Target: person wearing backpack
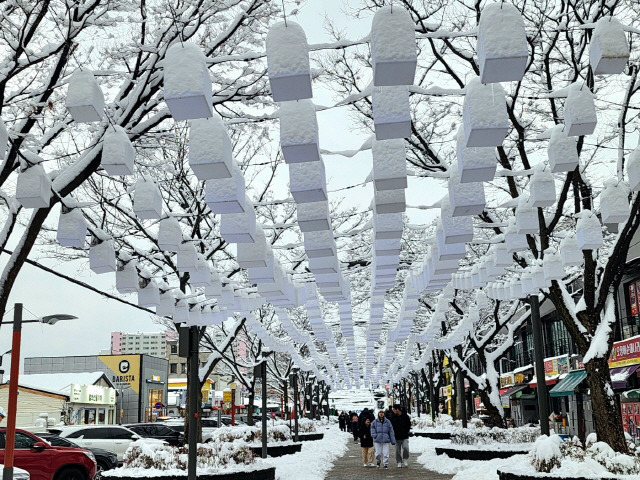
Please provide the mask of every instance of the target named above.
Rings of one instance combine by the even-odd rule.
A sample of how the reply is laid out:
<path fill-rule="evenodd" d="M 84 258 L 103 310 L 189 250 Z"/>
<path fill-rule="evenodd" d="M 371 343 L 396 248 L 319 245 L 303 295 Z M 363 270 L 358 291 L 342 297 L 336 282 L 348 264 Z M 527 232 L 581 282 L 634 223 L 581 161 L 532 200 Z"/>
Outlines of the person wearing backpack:
<path fill-rule="evenodd" d="M 384 467 L 386 470 L 388 467 L 390 444 L 395 445 L 396 441 L 392 424 L 389 420 L 385 418 L 385 412 L 380 410 L 376 419 L 371 425 L 371 433 L 374 443 L 375 454 L 377 461 L 378 468 Z"/>

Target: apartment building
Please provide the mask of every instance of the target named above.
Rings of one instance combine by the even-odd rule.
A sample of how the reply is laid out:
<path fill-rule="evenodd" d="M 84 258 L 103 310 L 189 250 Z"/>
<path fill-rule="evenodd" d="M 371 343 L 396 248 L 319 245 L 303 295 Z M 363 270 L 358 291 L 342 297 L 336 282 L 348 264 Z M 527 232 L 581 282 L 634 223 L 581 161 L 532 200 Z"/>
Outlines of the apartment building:
<path fill-rule="evenodd" d="M 161 358 L 167 358 L 167 332 L 152 332 L 148 333 L 144 332 L 129 333 L 121 332 L 111 332 L 111 355 L 141 354 Z"/>

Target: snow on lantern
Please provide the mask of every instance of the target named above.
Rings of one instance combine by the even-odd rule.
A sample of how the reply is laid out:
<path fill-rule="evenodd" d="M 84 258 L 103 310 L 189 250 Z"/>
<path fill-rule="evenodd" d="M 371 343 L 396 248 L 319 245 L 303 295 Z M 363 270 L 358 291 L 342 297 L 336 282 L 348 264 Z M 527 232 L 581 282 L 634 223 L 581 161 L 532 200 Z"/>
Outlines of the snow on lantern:
<path fill-rule="evenodd" d="M 48 175 L 41 164 L 36 164 L 29 167 L 19 173 L 17 180 L 15 198 L 24 208 L 45 208 L 49 206 L 50 202 L 52 183 Z"/>
<path fill-rule="evenodd" d="M 522 292 L 524 296 L 535 295 L 538 290 L 534 286 L 532 274 L 526 269 L 521 275 L 520 279 L 521 283 Z"/>
<path fill-rule="evenodd" d="M 279 102 L 305 99 L 313 97 L 307 38 L 300 24 L 288 20 L 274 23 L 270 28 L 266 38 L 266 49 L 269 80 L 274 101 Z"/>
<path fill-rule="evenodd" d="M 164 61 L 164 99 L 173 117 L 176 121 L 211 117 L 213 112 L 212 105 L 212 86 L 206 62 L 206 57 L 197 45 L 187 42 L 176 42 L 167 49 Z"/>
<path fill-rule="evenodd" d="M 297 205 L 297 222 L 299 227 L 302 232 L 309 232 L 327 230 L 331 230 L 331 224 L 329 216 L 329 209 L 327 200 L 320 202 L 316 202 L 302 203 Z"/>
<path fill-rule="evenodd" d="M 539 233 L 539 222 L 537 210 L 532 207 L 529 202 L 529 196 L 523 193 L 518 197 L 518 203 L 515 214 L 515 220 L 516 232 L 519 234 L 535 234 Z"/>
<path fill-rule="evenodd" d="M 241 268 L 266 267 L 267 265 L 267 256 L 269 251 L 271 251 L 271 246 L 267 241 L 264 231 L 260 225 L 256 225 L 255 242 L 253 243 L 242 243 L 237 245 L 237 261 Z"/>
<path fill-rule="evenodd" d="M 530 194 L 529 199 L 530 205 L 534 208 L 542 208 L 552 206 L 556 201 L 556 196 L 555 181 L 552 172 L 546 166 L 538 165 L 534 169 L 534 173 L 531 177 L 529 185 Z"/>
<path fill-rule="evenodd" d="M 632 191 L 636 191 L 640 190 L 640 146 L 637 146 L 629 156 L 627 164 L 627 174 L 630 187 Z"/>
<path fill-rule="evenodd" d="M 557 125 L 551 129 L 550 138 L 547 151 L 550 169 L 554 173 L 573 171 L 579 164 L 579 158 L 577 150 L 577 141 L 575 137 L 567 135 L 566 127 L 562 125 Z"/>
<path fill-rule="evenodd" d="M 564 122 L 568 136 L 574 136 L 589 135 L 594 132 L 597 122 L 597 118 L 593 95 L 587 86 L 582 83 L 575 82 L 568 87 L 568 94 L 565 102 L 564 111 Z"/>
<path fill-rule="evenodd" d="M 454 217 L 479 215 L 484 211 L 485 203 L 486 205 L 483 182 L 465 183 L 461 183 L 456 165 L 452 164 L 449 169 L 449 179 L 448 183 L 449 201 L 452 208 L 452 214 Z"/>
<path fill-rule="evenodd" d="M 531 267 L 533 286 L 538 290 L 544 289 L 550 286 L 552 284 L 545 279 L 544 269 L 542 265 L 534 265 Z"/>
<path fill-rule="evenodd" d="M 207 299 L 219 297 L 221 296 L 222 286 L 219 273 L 215 270 L 210 270 L 210 274 L 211 280 L 209 285 L 205 285 L 204 292 L 205 296 Z"/>
<path fill-rule="evenodd" d="M 7 151 L 9 138 L 7 129 L 4 121 L 0 117 L 0 161 L 5 161 Z"/>
<path fill-rule="evenodd" d="M 198 265 L 198 253 L 193 242 L 187 241 L 180 245 L 177 253 L 176 262 L 176 267 L 180 273 L 186 273 L 197 270 Z"/>
<path fill-rule="evenodd" d="M 232 177 L 235 165 L 233 157 L 231 142 L 225 125 L 219 115 L 215 113 L 210 118 L 190 120 L 189 137 L 189 166 L 199 180 L 220 179 Z"/>
<path fill-rule="evenodd" d="M 445 239 L 445 244 L 465 243 L 473 240 L 473 222 L 471 217 L 467 216 L 459 217 L 455 217 L 452 215 L 453 211 L 449 202 L 448 196 L 444 196 L 441 201 L 441 218 L 443 231 Z"/>
<path fill-rule="evenodd" d="M 124 128 L 120 126 L 109 126 L 105 132 L 103 139 L 103 146 L 101 158 L 101 166 L 109 176 L 124 176 L 133 174 L 134 169 L 135 151 L 133 146 Z"/>
<path fill-rule="evenodd" d="M 371 51 L 373 71 L 373 84 L 376 86 L 413 85 L 417 63 L 417 56 L 415 34 L 415 24 L 410 15 L 406 10 L 396 5 L 383 7 L 378 10 L 373 18 L 370 36 L 371 42 Z"/>
<path fill-rule="evenodd" d="M 543 269 L 544 273 L 545 281 L 548 285 L 552 280 L 562 280 L 565 274 L 563 265 L 561 257 L 556 253 L 550 250 L 546 250 L 543 261 Z"/>
<path fill-rule="evenodd" d="M 457 156 L 458 174 L 460 183 L 468 183 L 490 181 L 494 179 L 497 166 L 494 147 L 475 147 L 467 148 L 463 126 L 460 126 L 456 135 L 457 143 Z"/>
<path fill-rule="evenodd" d="M 116 272 L 116 289 L 118 292 L 123 294 L 137 292 L 139 288 L 139 284 L 138 273 L 136 267 L 136 262 L 127 255 L 121 253 Z"/>
<path fill-rule="evenodd" d="M 327 195 L 325 169 L 324 163 L 321 158 L 318 162 L 293 163 L 289 165 L 290 183 L 289 187 L 292 195 L 296 203 L 318 202 L 327 200 Z"/>
<path fill-rule="evenodd" d="M 199 326 L 203 324 L 202 319 L 201 311 L 201 307 L 197 303 L 189 304 L 189 309 L 187 323 L 186 321 L 187 326 Z"/>
<path fill-rule="evenodd" d="M 251 199 L 245 198 L 245 212 L 230 214 L 225 214 L 221 216 L 220 227 L 220 234 L 228 243 L 253 243 L 255 239 L 256 229 L 256 217 Z"/>
<path fill-rule="evenodd" d="M 511 279 L 509 286 L 509 298 L 512 299 L 518 299 L 523 297 L 522 285 L 520 280 L 515 277 Z"/>
<path fill-rule="evenodd" d="M 319 232 L 315 232 L 308 234 L 304 234 L 304 247 L 308 258 L 314 258 L 332 256 L 336 257 L 336 244 L 331 231 L 321 231 Z"/>
<path fill-rule="evenodd" d="M 407 188 L 407 179 L 406 156 L 404 141 L 403 139 L 392 139 L 394 140 L 374 141 L 372 146 L 373 164 L 373 175 L 374 185 L 377 190 L 390 190 L 394 189 Z"/>
<path fill-rule="evenodd" d="M 374 240 L 374 248 L 376 256 L 381 256 L 398 255 L 400 254 L 402 239 L 400 238 L 393 239 L 378 239 Z"/>
<path fill-rule="evenodd" d="M 80 208 L 68 208 L 62 205 L 57 230 L 57 239 L 60 245 L 68 247 L 77 247 L 81 248 L 84 246 L 87 232 L 87 223 Z"/>
<path fill-rule="evenodd" d="M 159 303 L 156 309 L 156 315 L 161 316 L 173 316 L 175 312 L 175 298 L 171 291 L 160 292 L 159 299 Z"/>
<path fill-rule="evenodd" d="M 378 213 L 373 216 L 372 224 L 373 222 L 374 239 L 395 238 L 400 238 L 403 233 L 403 217 L 402 213 L 393 213 L 385 214 Z"/>
<path fill-rule="evenodd" d="M 181 299 L 177 301 L 174 308 L 173 321 L 175 324 L 181 323 L 187 323 L 189 319 L 189 307 L 185 299 Z"/>
<path fill-rule="evenodd" d="M 375 134 L 377 140 L 384 140 L 406 138 L 411 137 L 411 117 L 409 101 L 409 92 L 407 87 L 403 86 L 395 87 L 374 87 L 372 95 L 372 106 L 374 122 Z"/>
<path fill-rule="evenodd" d="M 584 258 L 582 252 L 578 247 L 577 240 L 575 236 L 569 236 L 561 240 L 560 245 L 560 256 L 564 267 L 574 266 L 578 266 L 582 265 Z"/>
<path fill-rule="evenodd" d="M 233 174 L 231 178 L 212 179 L 206 181 L 205 186 L 205 202 L 214 213 L 221 214 L 242 213 L 245 209 L 245 180 L 243 174 L 236 165 L 233 170 Z"/>
<path fill-rule="evenodd" d="M 404 212 L 406 208 L 405 191 L 404 189 L 387 190 L 380 191 L 374 188 L 374 214 L 380 214 L 399 213 Z"/>
<path fill-rule="evenodd" d="M 603 224 L 619 224 L 627 221 L 630 215 L 629 198 L 629 191 L 626 182 L 618 181 L 612 177 L 604 181 L 604 187 L 600 195 L 600 211 Z"/>
<path fill-rule="evenodd" d="M 584 210 L 579 213 L 579 218 L 576 225 L 576 235 L 578 248 L 581 250 L 596 250 L 603 245 L 603 238 L 601 225 L 597 216 L 589 210 Z"/>
<path fill-rule="evenodd" d="M 273 282 L 275 277 L 274 276 L 274 267 L 279 263 L 274 259 L 273 252 L 269 251 L 266 258 L 267 267 L 252 267 L 247 269 L 247 274 L 249 279 L 252 283 Z"/>
<path fill-rule="evenodd" d="M 104 115 L 104 107 L 105 103 L 104 96 L 92 72 L 88 70 L 77 69 L 71 76 L 69 80 L 67 95 L 65 103 L 67 109 L 76 123 L 86 123 L 90 122 L 101 121 Z"/>
<path fill-rule="evenodd" d="M 157 219 L 161 218 L 162 212 L 162 198 L 161 193 L 153 178 L 145 175 L 138 179 L 135 185 L 133 204 L 133 210 L 137 217 L 141 219 Z"/>
<path fill-rule="evenodd" d="M 504 89 L 498 84 L 483 85 L 478 77 L 473 77 L 465 87 L 465 96 L 463 106 L 463 123 L 466 142 L 465 147 L 497 147 L 501 145 L 508 132 L 509 125 L 506 104 L 506 97 Z"/>
<path fill-rule="evenodd" d="M 509 253 L 505 244 L 501 243 L 493 246 L 494 266 L 499 267 L 505 267 L 510 266 L 513 262 L 513 256 Z"/>
<path fill-rule="evenodd" d="M 630 50 L 624 30 L 623 26 L 615 17 L 603 17 L 597 21 L 590 43 L 589 56 L 590 65 L 595 75 L 608 74 L 616 74 L 621 73 L 624 69 L 630 56 Z"/>
<path fill-rule="evenodd" d="M 446 244 L 444 231 L 440 220 L 436 232 L 436 238 L 438 255 L 437 260 L 452 260 L 465 258 L 466 253 L 466 247 L 465 243 L 458 243 Z"/>
<path fill-rule="evenodd" d="M 332 256 L 327 257 L 309 258 L 309 269 L 312 273 L 316 275 L 325 274 L 336 274 L 341 272 L 340 264 L 337 258 Z"/>
<path fill-rule="evenodd" d="M 504 240 L 506 248 L 508 253 L 514 253 L 524 251 L 528 249 L 528 245 L 526 235 L 517 233 L 515 222 L 510 222 L 510 224 L 505 228 L 504 233 Z"/>
<path fill-rule="evenodd" d="M 107 238 L 101 238 L 93 237 L 91 243 L 89 252 L 90 268 L 94 273 L 99 274 L 112 272 L 116 271 L 116 258 L 115 251 L 112 240 Z"/>
<path fill-rule="evenodd" d="M 315 106 L 311 100 L 300 100 L 302 101 L 283 102 L 278 111 L 278 115 L 280 122 L 280 144 L 283 156 L 286 163 L 293 163 L 317 161 L 321 159 L 319 148 L 318 127 Z"/>
<path fill-rule="evenodd" d="M 168 217 L 164 218 L 159 222 L 158 239 L 158 246 L 162 251 L 176 252 L 178 251 L 183 240 L 183 233 L 179 222 L 173 215 Z"/>
<path fill-rule="evenodd" d="M 478 28 L 477 45 L 478 61 L 482 84 L 523 80 L 528 58 L 528 45 L 524 21 L 520 12 L 514 5 L 502 2 L 488 4 L 482 9 Z"/>
<path fill-rule="evenodd" d="M 155 280 L 148 278 L 144 278 L 140 280 L 140 288 L 138 292 L 138 303 L 139 307 L 156 308 L 160 305 L 160 292 Z"/>

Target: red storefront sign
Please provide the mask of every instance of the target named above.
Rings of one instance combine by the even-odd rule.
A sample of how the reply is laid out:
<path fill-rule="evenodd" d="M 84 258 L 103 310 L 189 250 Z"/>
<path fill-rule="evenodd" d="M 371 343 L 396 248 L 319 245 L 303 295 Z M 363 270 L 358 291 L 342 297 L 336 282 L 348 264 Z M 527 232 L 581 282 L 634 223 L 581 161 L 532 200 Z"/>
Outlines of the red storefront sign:
<path fill-rule="evenodd" d="M 632 283 L 628 285 L 629 297 L 629 298 L 631 313 L 634 316 L 638 314 L 638 310 L 637 293 L 636 283 Z"/>
<path fill-rule="evenodd" d="M 640 336 L 636 336 L 625 340 L 614 343 L 609 360 L 609 366 L 613 367 L 629 365 L 640 363 Z"/>

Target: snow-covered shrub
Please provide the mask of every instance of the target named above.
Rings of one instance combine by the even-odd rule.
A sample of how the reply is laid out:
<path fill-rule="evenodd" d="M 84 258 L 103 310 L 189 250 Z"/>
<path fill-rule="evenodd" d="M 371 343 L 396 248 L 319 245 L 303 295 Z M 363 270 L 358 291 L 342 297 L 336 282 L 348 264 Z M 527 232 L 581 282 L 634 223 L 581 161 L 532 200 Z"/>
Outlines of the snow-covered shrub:
<path fill-rule="evenodd" d="M 561 440 L 559 436 L 555 435 L 547 436 L 542 435 L 537 439 L 532 450 L 529 454 L 532 464 L 537 472 L 549 473 L 555 468 L 560 467 L 562 454 L 560 447 Z"/>
<path fill-rule="evenodd" d="M 632 475 L 640 473 L 640 457 L 628 455 L 616 452 L 605 442 L 596 442 L 587 448 L 586 455 L 601 464 L 611 473 L 621 475 Z"/>
<path fill-rule="evenodd" d="M 536 427 L 521 427 L 508 429 L 480 427 L 474 428 L 458 428 L 452 432 L 451 440 L 453 444 L 478 445 L 500 443 L 508 444 L 525 443 L 534 443 L 540 435 L 540 429 Z"/>

